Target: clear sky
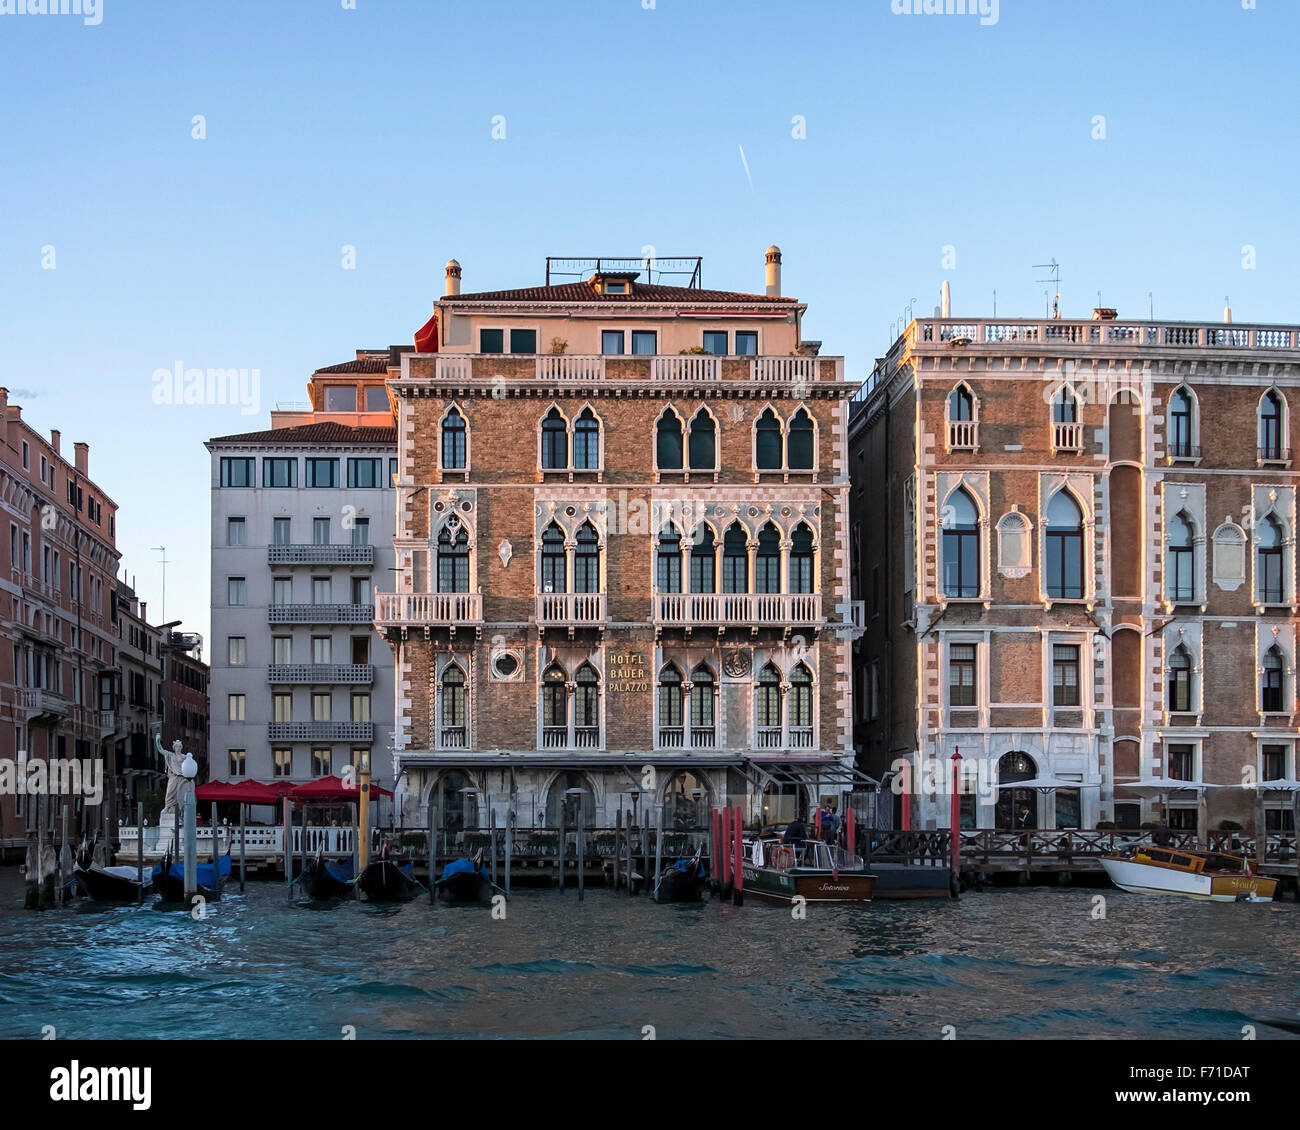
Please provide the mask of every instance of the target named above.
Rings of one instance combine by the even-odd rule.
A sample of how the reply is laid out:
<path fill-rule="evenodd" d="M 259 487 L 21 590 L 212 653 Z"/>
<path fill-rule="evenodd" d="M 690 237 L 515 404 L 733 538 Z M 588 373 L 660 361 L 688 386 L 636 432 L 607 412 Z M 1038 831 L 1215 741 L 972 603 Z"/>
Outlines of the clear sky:
<path fill-rule="evenodd" d="M 1011 316 L 1042 315 L 1046 273 L 1032 265 L 1060 261 L 1064 315 L 1088 317 L 1098 298 L 1128 316 L 1170 319 L 1220 319 L 1226 294 L 1238 321 L 1300 321 L 1296 298 L 1300 2 L 1287 0 L 1002 0 L 991 25 L 974 16 L 897 15 L 881 0 L 474 0 L 152 0 L 104 0 L 97 27 L 76 16 L 0 14 L 0 327 L 7 387 L 35 428 L 90 442 L 91 474 L 122 507 L 117 530 L 126 568 L 160 619 L 160 543 L 169 557 L 166 616 L 208 634 L 209 436 L 264 428 L 275 400 L 302 400 L 310 371 L 368 348 L 409 341 L 441 292 L 444 261 L 461 260 L 466 290 L 539 284 L 549 255 L 703 255 L 706 286 L 761 291 L 765 247 L 783 247 L 785 292 L 810 303 L 804 330 L 863 379 L 908 305 L 930 311 L 946 278 L 959 314 Z M 183 366 L 260 370 L 260 403 L 254 416 L 235 406 L 155 405 L 153 372 Z M 206 139 L 193 139 L 195 114 L 205 116 Z M 343 269 L 344 246 L 355 247 L 355 270 Z"/>

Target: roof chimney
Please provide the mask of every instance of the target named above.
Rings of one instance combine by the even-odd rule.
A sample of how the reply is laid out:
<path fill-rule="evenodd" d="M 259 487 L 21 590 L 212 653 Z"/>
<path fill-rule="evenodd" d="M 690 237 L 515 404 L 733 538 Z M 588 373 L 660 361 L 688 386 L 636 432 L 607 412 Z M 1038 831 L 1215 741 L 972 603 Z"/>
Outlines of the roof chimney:
<path fill-rule="evenodd" d="M 1099 307 L 1093 309 L 1092 319 L 1100 321 L 1111 321 L 1117 318 L 1117 308 L 1103 308 Z"/>
<path fill-rule="evenodd" d="M 941 294 L 941 317 L 947 319 L 951 317 L 951 300 L 950 283 L 946 280 L 942 283 Z"/>
<path fill-rule="evenodd" d="M 88 456 L 89 444 L 82 442 L 78 442 L 74 444 L 74 463 L 77 473 L 84 478 L 89 478 L 88 471 Z"/>
<path fill-rule="evenodd" d="M 59 430 L 55 429 L 51 429 L 50 436 L 50 442 L 55 455 L 60 455 L 60 444 L 61 434 Z"/>
<path fill-rule="evenodd" d="M 782 255 L 780 250 L 775 244 L 767 249 L 765 257 L 766 267 L 766 296 L 771 297 L 780 297 L 782 292 L 781 269 Z"/>
<path fill-rule="evenodd" d="M 461 266 L 454 258 L 447 262 L 445 273 L 445 296 L 454 296 L 461 294 Z"/>
<path fill-rule="evenodd" d="M 1225 295 L 1225 305 L 1223 318 L 1225 323 L 1232 323 L 1232 312 L 1228 297 Z"/>

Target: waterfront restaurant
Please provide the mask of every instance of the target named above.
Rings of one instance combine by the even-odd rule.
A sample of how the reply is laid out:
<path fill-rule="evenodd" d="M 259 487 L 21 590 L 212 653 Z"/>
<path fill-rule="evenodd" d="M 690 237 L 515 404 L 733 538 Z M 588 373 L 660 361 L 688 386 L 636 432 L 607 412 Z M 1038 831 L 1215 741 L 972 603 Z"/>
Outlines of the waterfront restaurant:
<path fill-rule="evenodd" d="M 545 285 L 462 294 L 460 264 L 446 265 L 446 293 L 389 382 L 398 417 L 396 584 L 376 597 L 376 627 L 395 650 L 395 765 L 403 823 L 423 824 L 431 801 L 448 829 L 503 825 L 509 809 L 524 828 L 574 825 L 580 807 L 585 826 L 613 827 L 619 814 L 653 824 L 660 804 L 669 830 L 702 829 L 712 805 L 742 805 L 749 823 L 774 822 L 864 784 L 854 767 L 847 691 L 856 606 L 849 599 L 846 452 L 848 396 L 842 358 L 825 356 L 800 334 L 805 305 L 781 293 L 781 252 L 767 250 L 765 294 L 705 289 L 699 260 L 548 260 Z"/>

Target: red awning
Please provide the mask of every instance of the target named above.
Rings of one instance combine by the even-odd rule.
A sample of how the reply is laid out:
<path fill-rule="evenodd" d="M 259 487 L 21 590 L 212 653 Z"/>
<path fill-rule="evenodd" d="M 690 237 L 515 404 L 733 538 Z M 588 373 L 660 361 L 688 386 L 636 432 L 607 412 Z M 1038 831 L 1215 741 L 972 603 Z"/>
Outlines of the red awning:
<path fill-rule="evenodd" d="M 289 795 L 298 803 L 318 804 L 353 801 L 359 801 L 360 797 L 359 787 L 345 785 L 337 775 L 332 775 L 301 784 L 292 788 Z M 377 796 L 393 796 L 391 792 L 373 783 L 370 786 L 372 799 Z"/>
<path fill-rule="evenodd" d="M 414 342 L 418 353 L 438 353 L 438 329 L 437 312 L 415 333 Z"/>
<path fill-rule="evenodd" d="M 196 799 L 200 801 L 235 802 L 251 804 L 275 804 L 291 790 L 289 784 L 279 785 L 266 784 L 250 779 L 245 779 L 234 782 L 211 782 L 197 787 L 195 791 Z"/>

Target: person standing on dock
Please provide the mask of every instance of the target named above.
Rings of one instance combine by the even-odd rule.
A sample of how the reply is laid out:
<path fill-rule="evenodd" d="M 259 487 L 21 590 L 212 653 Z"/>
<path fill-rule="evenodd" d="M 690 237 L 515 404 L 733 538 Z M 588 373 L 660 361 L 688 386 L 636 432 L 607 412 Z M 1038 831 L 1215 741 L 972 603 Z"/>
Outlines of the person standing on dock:
<path fill-rule="evenodd" d="M 807 829 L 800 816 L 796 815 L 792 821 L 787 826 L 784 833 L 782 842 L 786 845 L 800 845 L 807 837 Z"/>
<path fill-rule="evenodd" d="M 838 819 L 834 808 L 827 804 L 822 809 L 820 822 L 823 841 L 828 844 L 833 844 L 837 842 Z"/>

